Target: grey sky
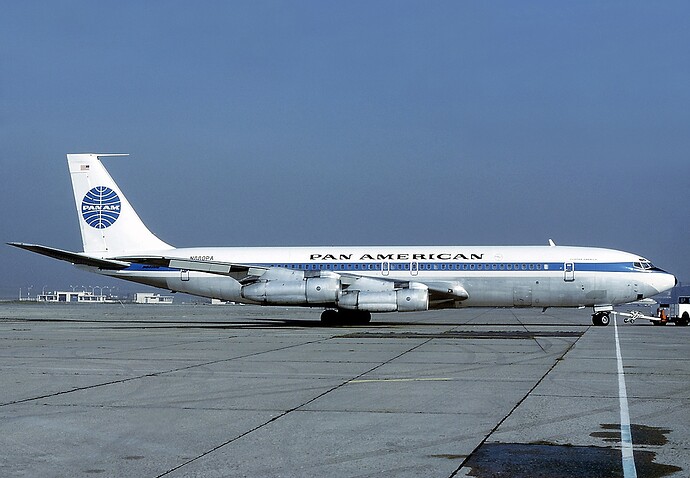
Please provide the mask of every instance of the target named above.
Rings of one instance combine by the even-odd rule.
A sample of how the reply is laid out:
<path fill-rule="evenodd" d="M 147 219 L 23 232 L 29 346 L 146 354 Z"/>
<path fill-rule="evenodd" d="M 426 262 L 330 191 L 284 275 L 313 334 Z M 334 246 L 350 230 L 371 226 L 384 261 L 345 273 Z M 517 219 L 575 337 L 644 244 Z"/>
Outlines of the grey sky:
<path fill-rule="evenodd" d="M 149 228 L 174 245 L 448 244 L 545 244 L 550 237 L 560 244 L 603 246 L 639 253 L 690 282 L 690 233 L 687 210 L 690 170 L 690 2 L 617 2 L 323 2 L 41 2 L 4 2 L 0 25 L 0 194 L 1 240 L 39 243 L 72 250 L 82 250 L 65 157 L 67 152 L 129 152 L 132 156 L 104 161 Z M 46 258 L 1 246 L 0 298 L 17 295 L 19 287 L 52 288 L 76 284 L 118 284 Z"/>

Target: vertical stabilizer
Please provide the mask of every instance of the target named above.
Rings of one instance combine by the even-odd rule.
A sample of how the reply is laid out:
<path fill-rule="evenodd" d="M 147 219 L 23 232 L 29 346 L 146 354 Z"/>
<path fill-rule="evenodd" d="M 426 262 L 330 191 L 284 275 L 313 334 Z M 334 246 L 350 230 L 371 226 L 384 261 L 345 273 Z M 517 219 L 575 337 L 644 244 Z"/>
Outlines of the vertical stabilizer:
<path fill-rule="evenodd" d="M 67 154 L 68 163 L 83 243 L 84 252 L 91 253 L 103 252 L 107 255 L 168 249 L 173 247 L 159 239 L 146 227 L 101 162 L 98 157 L 123 155 L 85 153 L 87 154 Z"/>

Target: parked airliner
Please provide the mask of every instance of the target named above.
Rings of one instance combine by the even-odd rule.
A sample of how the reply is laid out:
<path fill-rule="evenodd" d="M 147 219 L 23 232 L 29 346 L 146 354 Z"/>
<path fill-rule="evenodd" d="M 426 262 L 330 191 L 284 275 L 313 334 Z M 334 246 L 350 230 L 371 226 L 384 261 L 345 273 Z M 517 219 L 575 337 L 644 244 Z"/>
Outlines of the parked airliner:
<path fill-rule="evenodd" d="M 301 306 L 324 308 L 321 319 L 324 324 L 370 322 L 372 312 L 417 311 L 444 308 L 483 307 L 589 307 L 593 309 L 592 320 L 595 325 L 608 325 L 614 305 L 644 299 L 669 289 L 676 284 L 675 276 L 654 266 L 646 259 L 635 254 L 603 248 L 558 246 L 551 241 L 545 246 L 480 246 L 250 247 L 212 247 L 176 248 L 161 240 L 147 228 L 101 162 L 100 157 L 116 155 L 86 153 L 67 155 L 83 243 L 83 252 L 72 252 L 40 245 L 14 242 L 10 245 L 69 262 L 80 268 L 108 276 L 199 296 L 250 304 Z"/>

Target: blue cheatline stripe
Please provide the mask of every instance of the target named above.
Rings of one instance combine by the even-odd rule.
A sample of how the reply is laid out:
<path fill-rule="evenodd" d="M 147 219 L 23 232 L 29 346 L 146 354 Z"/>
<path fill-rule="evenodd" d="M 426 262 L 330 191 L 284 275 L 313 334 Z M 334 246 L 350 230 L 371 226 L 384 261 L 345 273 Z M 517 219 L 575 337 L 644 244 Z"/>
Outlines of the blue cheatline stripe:
<path fill-rule="evenodd" d="M 617 368 L 618 378 L 620 417 L 621 441 L 622 463 L 624 474 L 624 478 L 637 478 L 633 452 L 633 446 L 630 423 L 627 395 L 619 338 L 616 317 L 614 314 L 614 328 L 616 347 Z"/>
<path fill-rule="evenodd" d="M 501 272 L 564 272 L 564 263 L 526 262 L 470 262 L 416 261 L 394 262 L 385 262 L 388 266 L 387 271 L 408 271 L 412 270 L 423 271 Z M 326 262 L 308 263 L 276 262 L 255 264 L 262 267 L 279 267 L 303 270 L 365 271 L 381 271 L 383 262 Z M 574 263 L 574 272 L 651 272 L 633 268 L 632 263 Z"/>
<path fill-rule="evenodd" d="M 151 266 L 139 264 L 132 263 L 131 265 L 123 270 L 129 272 L 133 271 L 154 272 L 180 271 L 177 269 L 166 267 Z"/>
<path fill-rule="evenodd" d="M 386 262 L 387 266 L 386 272 L 398 272 L 402 271 L 427 272 L 451 271 L 460 272 L 499 272 L 503 273 L 520 272 L 564 272 L 564 263 L 527 262 L 472 262 L 416 261 L 394 262 Z M 384 262 L 317 262 L 305 263 L 283 262 L 250 264 L 261 267 L 279 267 L 300 270 L 323 270 L 353 272 L 382 271 Z M 574 263 L 574 273 L 583 272 L 634 272 L 655 273 L 653 270 L 642 271 L 633 267 L 632 263 Z M 173 271 L 178 269 L 132 264 L 126 271 Z"/>

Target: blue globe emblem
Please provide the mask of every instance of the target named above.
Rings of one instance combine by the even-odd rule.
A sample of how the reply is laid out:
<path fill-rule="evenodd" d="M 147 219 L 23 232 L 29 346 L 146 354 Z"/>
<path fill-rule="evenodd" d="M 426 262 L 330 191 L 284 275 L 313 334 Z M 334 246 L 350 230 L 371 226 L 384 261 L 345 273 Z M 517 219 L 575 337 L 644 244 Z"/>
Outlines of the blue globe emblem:
<path fill-rule="evenodd" d="M 98 186 L 88 191 L 83 199 L 81 207 L 82 216 L 88 225 L 97 229 L 103 229 L 111 226 L 119 217 L 121 210 L 121 202 L 119 197 L 116 192 L 109 188 L 104 186 Z"/>

